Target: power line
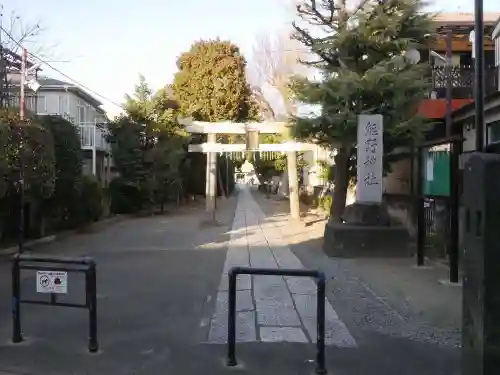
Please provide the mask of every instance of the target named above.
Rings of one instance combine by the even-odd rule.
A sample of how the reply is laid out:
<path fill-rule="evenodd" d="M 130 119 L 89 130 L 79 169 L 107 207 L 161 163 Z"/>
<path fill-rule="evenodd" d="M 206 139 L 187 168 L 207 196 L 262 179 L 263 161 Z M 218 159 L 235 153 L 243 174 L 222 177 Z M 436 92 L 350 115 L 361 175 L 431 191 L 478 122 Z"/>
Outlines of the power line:
<path fill-rule="evenodd" d="M 101 94 L 78 81 L 60 70 L 56 68 L 50 63 L 32 52 L 28 51 L 28 54 L 35 59 L 47 66 L 54 71 L 58 73 L 78 86 L 95 95 L 99 97 L 109 103 L 121 109 L 125 109 L 124 105 L 118 103 Z M 311 49 L 303 48 L 292 48 L 294 49 L 284 48 L 286 49 L 281 49 L 269 50 L 265 52 L 307 52 L 312 53 Z M 4 28 L 0 24 L 0 30 L 4 32 L 15 44 L 24 49 L 24 46 L 17 40 Z"/>
<path fill-rule="evenodd" d="M 112 104 L 124 110 L 124 105 L 119 104 L 105 96 L 92 89 L 58 69 L 40 57 L 33 53 L 28 51 L 28 54 L 32 57 L 50 68 L 54 71 L 58 73 L 62 76 L 69 80 L 73 83 L 91 93 Z M 14 38 L 10 33 L 1 26 L 0 25 L 0 29 L 16 44 L 20 47 L 24 48 L 21 43 Z"/>

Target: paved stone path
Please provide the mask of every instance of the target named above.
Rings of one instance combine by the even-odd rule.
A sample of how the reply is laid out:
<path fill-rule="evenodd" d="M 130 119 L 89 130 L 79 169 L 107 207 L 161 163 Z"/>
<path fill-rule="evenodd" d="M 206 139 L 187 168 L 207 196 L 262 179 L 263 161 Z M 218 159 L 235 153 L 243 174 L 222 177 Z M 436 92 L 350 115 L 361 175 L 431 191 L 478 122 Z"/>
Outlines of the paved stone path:
<path fill-rule="evenodd" d="M 237 282 L 237 341 L 242 342 L 262 341 L 267 342 L 295 342 L 304 343 L 316 341 L 316 285 L 312 279 L 300 277 L 260 276 L 240 275 Z M 211 319 L 208 339 L 209 343 L 226 343 L 227 337 L 228 272 L 233 266 L 247 266 L 263 268 L 304 268 L 299 259 L 294 255 L 285 242 L 277 223 L 266 219 L 262 211 L 249 192 L 243 188 L 239 195 L 226 258 L 216 301 L 215 311 Z M 355 341 L 328 301 L 326 301 L 326 344 L 342 347 L 356 347 Z"/>

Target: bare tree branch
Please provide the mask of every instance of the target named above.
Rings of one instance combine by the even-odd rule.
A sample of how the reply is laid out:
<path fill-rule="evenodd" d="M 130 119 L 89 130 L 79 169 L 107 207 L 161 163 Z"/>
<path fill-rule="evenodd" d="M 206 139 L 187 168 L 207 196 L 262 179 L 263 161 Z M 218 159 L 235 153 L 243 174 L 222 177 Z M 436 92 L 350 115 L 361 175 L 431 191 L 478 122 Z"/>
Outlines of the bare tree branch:
<path fill-rule="evenodd" d="M 293 37 L 307 47 L 311 48 L 311 52 L 319 56 L 323 60 L 323 64 L 319 61 L 307 61 L 301 60 L 301 63 L 312 66 L 326 66 L 333 67 L 345 65 L 344 56 L 339 56 L 337 51 L 333 50 L 330 45 L 331 34 L 335 35 L 341 30 L 348 28 L 351 21 L 355 20 L 357 13 L 366 6 L 369 0 L 359 0 L 355 5 L 351 4 L 348 8 L 348 0 L 308 0 L 301 4 L 297 5 L 297 14 L 303 21 L 317 29 L 314 33 L 304 27 L 300 26 L 297 22 L 293 22 L 292 25 L 295 31 Z M 325 33 L 329 36 L 322 37 Z"/>
<path fill-rule="evenodd" d="M 20 44 L 25 46 L 29 51 L 29 52 L 39 56 L 44 59 L 53 58 L 54 52 L 57 47 L 57 44 L 47 44 L 42 41 L 42 36 L 48 30 L 41 26 L 41 22 L 29 23 L 24 22 L 19 14 L 13 11 L 7 16 L 3 14 L 3 9 L 0 8 L 1 25 L 6 31 L 15 41 L 8 36 L 4 34 L 1 41 L 3 47 L 8 49 L 16 54 L 20 54 L 21 50 Z M 8 22 L 5 22 L 4 17 L 9 17 Z"/>
<path fill-rule="evenodd" d="M 250 79 L 256 93 L 256 97 L 263 99 L 268 103 L 268 107 L 272 108 L 264 94 L 264 88 L 271 87 L 278 92 L 282 99 L 287 115 L 295 113 L 295 105 L 288 86 L 289 82 L 291 76 L 305 71 L 305 68 L 300 64 L 299 60 L 306 55 L 305 48 L 295 40 L 289 39 L 284 35 L 272 37 L 262 34 L 257 37 L 250 67 Z M 273 109 L 273 113 L 276 114 L 276 109 Z"/>
<path fill-rule="evenodd" d="M 259 106 L 262 114 L 264 118 L 271 120 L 276 120 L 276 115 L 270 103 L 266 98 L 261 88 L 256 86 L 252 86 L 252 92 L 255 100 Z"/>

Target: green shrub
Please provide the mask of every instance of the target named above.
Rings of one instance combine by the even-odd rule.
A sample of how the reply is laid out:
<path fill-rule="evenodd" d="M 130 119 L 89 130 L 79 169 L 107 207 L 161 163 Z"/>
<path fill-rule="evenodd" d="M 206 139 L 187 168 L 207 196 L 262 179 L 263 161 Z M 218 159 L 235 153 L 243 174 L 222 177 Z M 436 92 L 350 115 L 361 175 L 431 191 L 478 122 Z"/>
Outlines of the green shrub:
<path fill-rule="evenodd" d="M 80 202 L 80 224 L 84 225 L 93 222 L 97 221 L 101 218 L 103 211 L 103 191 L 98 181 L 94 177 L 86 176 L 82 176 L 79 182 Z"/>
<path fill-rule="evenodd" d="M 218 182 L 217 187 L 217 192 L 218 196 L 223 195 L 227 188 L 230 195 L 233 191 L 235 186 L 234 174 L 235 170 L 232 161 L 225 157 L 219 156 L 217 165 L 218 171 L 217 173 L 219 174 L 222 186 Z"/>
<path fill-rule="evenodd" d="M 188 153 L 187 159 L 189 167 L 181 169 L 181 174 L 184 186 L 185 193 L 195 195 L 205 195 L 206 171 L 206 154 L 196 153 Z"/>
<path fill-rule="evenodd" d="M 109 187 L 110 211 L 114 214 L 126 214 L 139 212 L 142 206 L 143 197 L 139 188 L 130 184 L 122 177 L 117 177 L 110 182 Z"/>
<path fill-rule="evenodd" d="M 319 207 L 329 215 L 332 203 L 332 196 L 330 195 L 326 195 L 322 197 L 319 202 Z"/>
<path fill-rule="evenodd" d="M 43 201 L 43 215 L 51 219 L 57 229 L 71 229 L 81 224 L 82 219 L 81 217 L 80 186 L 79 186 L 82 174 L 83 155 L 80 142 L 80 136 L 76 127 L 70 122 L 58 116 L 43 116 L 39 118 L 41 125 L 51 133 L 54 141 L 56 178 L 55 181 L 55 190 L 53 195 Z"/>

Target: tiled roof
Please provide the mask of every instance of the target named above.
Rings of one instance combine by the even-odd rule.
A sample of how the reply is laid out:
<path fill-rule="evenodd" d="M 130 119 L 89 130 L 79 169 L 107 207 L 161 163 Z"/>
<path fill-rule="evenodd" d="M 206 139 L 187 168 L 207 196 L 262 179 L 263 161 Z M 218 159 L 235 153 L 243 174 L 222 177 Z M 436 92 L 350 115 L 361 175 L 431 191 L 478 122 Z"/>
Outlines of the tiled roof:
<path fill-rule="evenodd" d="M 474 23 L 475 18 L 474 13 L 456 12 L 444 12 L 436 15 L 434 21 L 438 23 Z M 484 22 L 486 23 L 493 24 L 497 23 L 500 18 L 500 12 L 484 12 Z"/>
<path fill-rule="evenodd" d="M 98 106 L 102 105 L 102 102 L 97 99 L 93 96 L 88 93 L 80 87 L 71 83 L 52 78 L 46 77 L 38 77 L 37 82 L 41 85 L 41 89 L 45 88 L 49 89 L 53 89 L 55 87 L 59 87 L 62 89 L 70 88 L 76 91 L 86 99 L 86 100 L 95 105 Z"/>
<path fill-rule="evenodd" d="M 70 83 L 56 79 L 52 78 L 44 77 L 39 77 L 37 80 L 39 84 L 43 87 L 44 86 L 53 86 L 70 87 L 74 87 L 74 85 Z"/>

